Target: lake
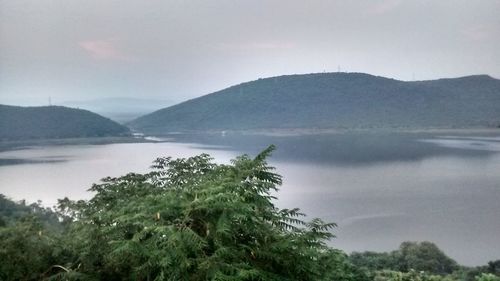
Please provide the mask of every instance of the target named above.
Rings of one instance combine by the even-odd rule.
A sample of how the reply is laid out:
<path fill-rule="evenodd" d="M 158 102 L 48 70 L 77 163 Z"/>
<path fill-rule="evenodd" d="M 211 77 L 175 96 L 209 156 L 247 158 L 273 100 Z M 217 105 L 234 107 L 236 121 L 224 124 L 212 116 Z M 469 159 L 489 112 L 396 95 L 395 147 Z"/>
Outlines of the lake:
<path fill-rule="evenodd" d="M 31 202 L 41 199 L 46 206 L 54 205 L 58 199 L 67 196 L 73 199 L 90 198 L 91 194 L 85 190 L 105 176 L 118 176 L 130 172 L 146 172 L 154 159 L 160 156 L 185 157 L 207 152 L 213 156 L 217 162 L 224 163 L 242 153 L 254 155 L 273 142 L 278 148 L 269 161 L 284 178 L 284 183 L 278 195 L 278 206 L 285 208 L 299 207 L 311 217 L 318 217 L 339 224 L 331 245 L 349 252 L 369 250 L 384 251 L 396 249 L 403 240 L 419 241 L 426 240 L 434 242 L 450 256 L 465 265 L 478 265 L 500 258 L 500 132 L 457 134 L 443 132 L 427 133 L 370 133 L 364 132 L 309 135 L 199 134 L 159 137 L 148 143 L 120 143 L 93 145 L 89 144 L 23 146 L 0 152 L 0 192 L 15 200 L 25 199 Z"/>

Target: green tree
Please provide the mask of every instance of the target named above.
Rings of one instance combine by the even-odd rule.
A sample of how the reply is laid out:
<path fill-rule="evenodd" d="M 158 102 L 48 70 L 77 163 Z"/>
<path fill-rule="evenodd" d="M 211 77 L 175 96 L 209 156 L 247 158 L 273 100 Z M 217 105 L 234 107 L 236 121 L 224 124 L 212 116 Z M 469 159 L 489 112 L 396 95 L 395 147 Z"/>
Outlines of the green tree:
<path fill-rule="evenodd" d="M 29 215 L 19 219 L 18 221 L 8 226 L 2 227 L 0 229 L 0 280 L 39 280 L 42 276 L 43 272 L 50 268 L 56 261 L 60 251 L 60 248 L 57 243 L 57 238 L 51 231 L 46 229 L 38 217 L 33 215 Z"/>
<path fill-rule="evenodd" d="M 370 270 L 397 269 L 397 261 L 393 253 L 389 253 L 385 252 L 381 253 L 369 251 L 364 252 L 354 252 L 350 254 L 349 258 L 352 263 L 358 267 L 365 268 Z"/>
<path fill-rule="evenodd" d="M 500 276 L 500 260 L 494 260 L 496 261 L 492 261 L 488 262 L 487 269 L 488 272 L 495 275 Z"/>
<path fill-rule="evenodd" d="M 480 281 L 500 281 L 500 277 L 497 276 L 493 274 L 489 273 L 483 273 L 475 278 L 477 279 L 475 280 Z"/>
<path fill-rule="evenodd" d="M 155 162 L 152 172 L 145 174 L 130 174 L 117 178 L 107 178 L 90 189 L 96 194 L 91 200 L 75 202 L 66 199 L 59 202 L 59 213 L 67 220 L 72 220 L 66 243 L 74 254 L 69 269 L 100 279 L 113 280 L 353 280 L 356 275 L 342 252 L 328 247 L 325 242 L 333 236 L 330 231 L 336 225 L 316 219 L 307 222 L 299 218 L 304 215 L 297 209 L 279 209 L 273 203 L 273 194 L 281 183 L 281 178 L 265 161 L 275 147 L 271 146 L 253 159 L 245 155 L 237 158 L 228 165 L 218 165 L 206 154 L 186 159 L 159 158 Z"/>
<path fill-rule="evenodd" d="M 399 268 L 402 272 L 407 272 L 412 269 L 418 271 L 424 271 L 436 274 L 448 274 L 459 268 L 456 262 L 447 256 L 433 243 L 425 241 L 423 242 L 403 242 L 400 246 L 399 251 L 394 252 Z"/>
<path fill-rule="evenodd" d="M 465 280 L 474 280 L 474 277 L 479 274 L 479 271 L 458 266 L 456 262 L 447 256 L 434 244 L 430 242 L 403 242 L 397 250 L 390 252 L 379 253 L 375 252 L 354 252 L 349 256 L 349 260 L 353 265 L 359 269 L 363 269 L 371 275 L 380 280 L 399 280 L 398 278 L 405 278 L 409 280 Z M 447 279 L 441 279 L 445 274 Z"/>

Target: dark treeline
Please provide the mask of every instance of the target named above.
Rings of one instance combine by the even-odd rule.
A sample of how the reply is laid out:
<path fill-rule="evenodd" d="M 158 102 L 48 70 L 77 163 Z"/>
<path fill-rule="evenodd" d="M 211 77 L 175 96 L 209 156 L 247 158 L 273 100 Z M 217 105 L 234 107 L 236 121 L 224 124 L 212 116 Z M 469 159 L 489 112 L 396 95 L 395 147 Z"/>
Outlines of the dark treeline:
<path fill-rule="evenodd" d="M 86 110 L 56 106 L 25 107 L 2 105 L 0 103 L 0 140 L 50 139 L 73 138 L 115 136 L 122 136 L 131 134 L 129 129 L 107 118 Z"/>
<path fill-rule="evenodd" d="M 155 161 L 151 172 L 144 174 L 130 174 L 117 178 L 106 178 L 89 189 L 96 195 L 88 201 L 63 199 L 52 209 L 42 207 L 40 203 L 28 205 L 24 202 L 15 203 L 0 195 L 0 280 L 312 280 L 435 280 L 461 280 L 500 281 L 500 260 L 478 267 L 461 267 L 431 242 L 404 242 L 397 250 L 387 253 L 368 252 L 347 254 L 328 246 L 326 242 L 333 237 L 334 223 L 326 223 L 319 219 L 304 221 L 299 209 L 280 209 L 273 205 L 271 193 L 281 184 L 281 176 L 273 172 L 273 168 L 267 165 L 266 158 L 272 151 L 272 146 L 254 158 L 240 156 L 227 165 L 214 164 L 207 154 L 185 159 L 160 158 Z"/>
<path fill-rule="evenodd" d="M 348 259 L 352 265 L 371 276 L 378 280 L 385 280 L 382 276 L 387 277 L 391 280 L 397 276 L 405 277 L 409 280 L 414 280 L 420 274 L 425 275 L 431 280 L 479 280 L 497 280 L 500 275 L 500 260 L 492 261 L 483 266 L 471 267 L 462 266 L 442 252 L 434 243 L 425 241 L 423 242 L 403 242 L 398 249 L 391 252 L 377 253 L 379 252 L 354 252 L 350 254 Z"/>

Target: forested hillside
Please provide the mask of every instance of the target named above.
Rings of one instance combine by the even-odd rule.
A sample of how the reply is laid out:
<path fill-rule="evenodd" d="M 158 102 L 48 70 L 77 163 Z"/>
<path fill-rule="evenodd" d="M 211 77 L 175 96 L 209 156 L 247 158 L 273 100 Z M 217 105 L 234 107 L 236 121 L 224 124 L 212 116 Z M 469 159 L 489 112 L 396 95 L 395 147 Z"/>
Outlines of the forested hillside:
<path fill-rule="evenodd" d="M 339 129 L 400 128 L 490 128 L 500 126 L 500 81 L 486 75 L 471 76 L 459 78 L 409 82 L 401 81 L 359 73 L 320 73 L 322 74 L 290 75 L 263 79 L 241 84 L 167 108 L 155 112 L 132 121 L 129 126 L 136 130 L 147 133 L 163 133 L 175 131 L 210 130 L 233 130 L 291 128 L 335 128 Z"/>
<path fill-rule="evenodd" d="M 0 105 L 0 140 L 36 139 L 51 138 L 95 137 L 125 135 L 129 133 L 129 129 L 111 120 L 96 114 L 89 111 L 58 106 L 28 107 L 24 107 Z"/>

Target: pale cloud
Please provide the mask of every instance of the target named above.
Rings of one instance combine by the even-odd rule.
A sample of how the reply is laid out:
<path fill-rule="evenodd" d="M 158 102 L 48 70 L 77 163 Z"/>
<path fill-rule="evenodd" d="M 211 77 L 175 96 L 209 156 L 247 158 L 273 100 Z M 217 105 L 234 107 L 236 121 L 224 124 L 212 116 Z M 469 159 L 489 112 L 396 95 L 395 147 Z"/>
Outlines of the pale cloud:
<path fill-rule="evenodd" d="M 57 99 L 73 100 L 106 96 L 133 96 L 139 94 L 152 98 L 169 97 L 180 101 L 256 78 L 295 73 L 306 73 L 336 70 L 340 64 L 343 70 L 365 72 L 398 79 L 411 79 L 411 73 L 415 73 L 419 80 L 483 73 L 500 78 L 500 66 L 498 59 L 500 44 L 499 0 L 470 1 L 464 0 L 387 0 L 249 1 L 215 0 L 199 1 L 109 1 L 95 0 L 73 1 L 42 1 L 38 0 L 0 1 L 0 97 L 9 96 L 12 102 L 27 103 L 39 96 L 40 103 L 45 103 L 48 94 Z"/>
<path fill-rule="evenodd" d="M 295 48 L 295 44 L 291 42 L 267 41 L 261 41 L 263 42 L 229 43 L 221 43 L 216 45 L 215 48 L 219 50 L 228 51 L 232 50 L 235 51 L 241 51 L 264 50 L 282 50 L 291 49 Z"/>
<path fill-rule="evenodd" d="M 379 15 L 387 13 L 392 11 L 398 7 L 401 4 L 401 0 L 383 0 L 379 1 L 374 1 L 373 3 L 366 11 L 367 14 L 372 14 Z"/>
<path fill-rule="evenodd" d="M 357 223 L 361 221 L 377 219 L 392 219 L 396 217 L 404 217 L 409 216 L 405 213 L 396 212 L 392 212 L 390 213 L 370 214 L 355 216 L 350 217 L 346 218 L 340 222 L 340 224 L 345 226 L 347 225 L 351 225 Z"/>
<path fill-rule="evenodd" d="M 134 59 L 121 50 L 116 46 L 118 40 L 114 39 L 108 39 L 106 40 L 87 40 L 79 42 L 78 45 L 82 48 L 93 58 L 99 60 L 113 60 L 130 61 Z"/>
<path fill-rule="evenodd" d="M 472 41 L 483 41 L 490 38 L 493 38 L 494 28 L 484 25 L 474 25 L 476 26 L 471 26 L 463 30 L 462 29 L 462 34 L 467 38 Z"/>

